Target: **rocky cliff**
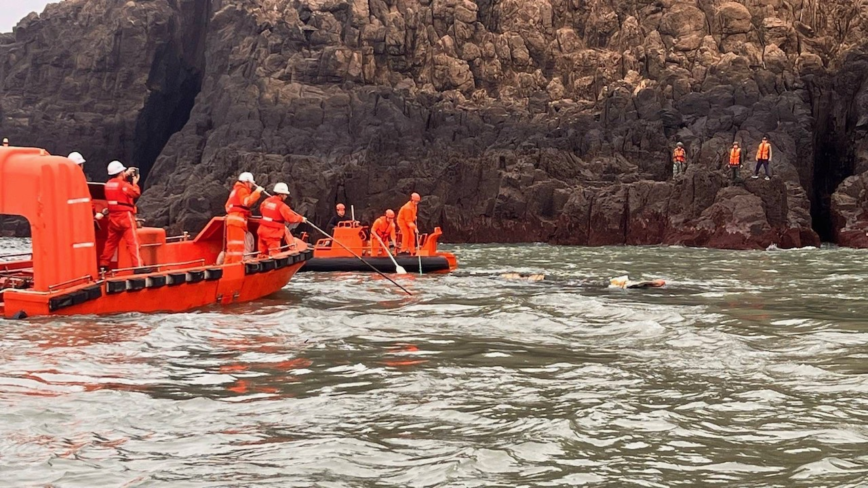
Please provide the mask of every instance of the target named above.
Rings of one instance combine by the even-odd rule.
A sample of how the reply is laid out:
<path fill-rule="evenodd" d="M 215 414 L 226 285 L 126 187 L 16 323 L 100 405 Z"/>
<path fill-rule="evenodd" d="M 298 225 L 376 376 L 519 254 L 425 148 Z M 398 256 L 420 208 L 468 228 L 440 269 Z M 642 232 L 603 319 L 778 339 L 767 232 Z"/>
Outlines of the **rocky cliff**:
<path fill-rule="evenodd" d="M 82 151 L 95 178 L 108 160 L 119 157 L 143 168 L 147 188 L 140 205 L 153 224 L 195 230 L 212 215 L 221 213 L 230 183 L 239 171 L 253 171 L 260 183 L 289 182 L 295 209 L 323 221 L 337 201 L 353 204 L 364 220 L 403 203 L 411 190 L 423 194 L 422 226 L 441 225 L 451 241 L 544 241 L 589 245 L 663 243 L 735 248 L 818 245 L 820 236 L 846 245 L 868 246 L 868 146 L 861 134 L 868 126 L 868 4 L 847 0 L 650 1 L 644 0 L 68 0 L 22 21 L 12 34 L 0 37 L 0 132 L 17 143 L 39 145 L 56 152 Z M 772 139 L 774 178 L 733 184 L 723 170 L 726 150 L 738 139 L 750 156 L 764 133 Z M 686 175 L 672 180 L 669 154 L 676 141 L 684 141 L 690 164 Z"/>

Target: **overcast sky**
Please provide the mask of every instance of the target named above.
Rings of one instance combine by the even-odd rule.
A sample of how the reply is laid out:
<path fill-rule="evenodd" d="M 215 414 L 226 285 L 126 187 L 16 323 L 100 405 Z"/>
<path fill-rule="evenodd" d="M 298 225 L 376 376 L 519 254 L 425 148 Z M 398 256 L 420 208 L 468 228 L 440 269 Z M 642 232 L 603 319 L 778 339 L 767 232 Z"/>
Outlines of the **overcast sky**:
<path fill-rule="evenodd" d="M 41 13 L 47 4 L 56 2 L 60 0 L 2 0 L 0 3 L 0 32 L 11 32 L 12 28 L 24 17 L 31 12 Z"/>

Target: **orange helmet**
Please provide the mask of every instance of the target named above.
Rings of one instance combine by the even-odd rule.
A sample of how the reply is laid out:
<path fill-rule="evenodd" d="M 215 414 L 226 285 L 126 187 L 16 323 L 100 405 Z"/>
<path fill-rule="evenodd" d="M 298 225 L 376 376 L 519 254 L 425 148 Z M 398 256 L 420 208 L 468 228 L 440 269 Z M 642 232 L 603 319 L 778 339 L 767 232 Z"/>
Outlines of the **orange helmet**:
<path fill-rule="evenodd" d="M 385 216 L 390 219 L 394 219 L 395 218 L 395 214 L 393 210 L 389 209 L 385 211 Z"/>
<path fill-rule="evenodd" d="M 336 205 L 336 209 L 339 211 L 341 210 L 345 210 L 345 205 L 341 203 L 339 203 Z"/>
<path fill-rule="evenodd" d="M 411 201 L 417 202 L 421 201 L 421 196 L 417 193 L 412 193 L 411 196 Z"/>

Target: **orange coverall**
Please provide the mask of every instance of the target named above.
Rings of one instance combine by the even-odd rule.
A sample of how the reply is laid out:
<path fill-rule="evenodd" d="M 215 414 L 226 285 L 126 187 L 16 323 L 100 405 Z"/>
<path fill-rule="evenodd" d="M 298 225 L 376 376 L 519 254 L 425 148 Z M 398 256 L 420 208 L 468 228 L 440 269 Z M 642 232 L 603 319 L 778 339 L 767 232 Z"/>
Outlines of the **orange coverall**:
<path fill-rule="evenodd" d="M 142 264 L 136 232 L 137 227 L 134 215 L 137 211 L 134 202 L 141 195 L 141 191 L 139 187 L 126 181 L 125 176 L 121 174 L 109 180 L 105 186 L 105 196 L 109 212 L 108 217 L 108 226 L 106 242 L 98 263 L 102 267 L 108 267 L 118 247 L 120 240 L 124 240 L 132 258 L 132 265 L 139 268 Z"/>
<path fill-rule="evenodd" d="M 409 201 L 400 208 L 397 218 L 397 222 L 402 234 L 400 252 L 415 252 L 416 235 L 417 203 Z"/>
<path fill-rule="evenodd" d="M 381 216 L 372 224 L 371 233 L 379 236 L 385 245 L 388 246 L 390 242 L 396 242 L 396 227 L 394 221 L 385 216 Z M 372 254 L 374 255 L 385 254 L 380 252 L 381 244 L 375 237 L 371 239 L 371 246 Z"/>
<path fill-rule="evenodd" d="M 245 239 L 247 231 L 247 220 L 251 213 L 250 209 L 258 200 L 261 194 L 260 190 L 251 191 L 249 185 L 243 182 L 236 182 L 225 206 L 227 214 L 225 221 L 225 251 L 224 264 L 238 263 L 242 261 L 245 248 Z"/>
<path fill-rule="evenodd" d="M 280 246 L 285 235 L 288 239 L 285 223 L 302 223 L 304 219 L 302 216 L 291 210 L 289 206 L 278 196 L 271 196 L 264 201 L 260 206 L 262 217 L 259 227 L 257 231 L 258 237 L 258 245 L 260 256 L 272 255 L 280 253 Z"/>

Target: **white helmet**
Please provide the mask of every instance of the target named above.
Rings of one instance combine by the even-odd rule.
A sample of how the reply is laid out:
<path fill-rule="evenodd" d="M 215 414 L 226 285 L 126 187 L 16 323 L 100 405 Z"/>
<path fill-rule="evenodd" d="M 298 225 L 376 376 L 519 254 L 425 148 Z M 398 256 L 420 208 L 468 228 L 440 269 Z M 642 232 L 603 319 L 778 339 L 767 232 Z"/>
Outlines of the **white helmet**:
<path fill-rule="evenodd" d="M 78 152 L 73 152 L 69 154 L 68 159 L 72 160 L 75 163 L 79 165 L 84 165 L 85 161 L 84 157 Z"/>
<path fill-rule="evenodd" d="M 283 182 L 275 184 L 273 192 L 277 194 L 290 195 L 290 192 L 287 185 Z"/>
<path fill-rule="evenodd" d="M 107 171 L 109 176 L 114 176 L 126 170 L 126 167 L 120 162 L 115 160 L 109 163 Z"/>
<path fill-rule="evenodd" d="M 242 182 L 255 183 L 252 173 L 248 172 L 244 172 L 239 175 L 238 180 L 238 181 Z"/>

